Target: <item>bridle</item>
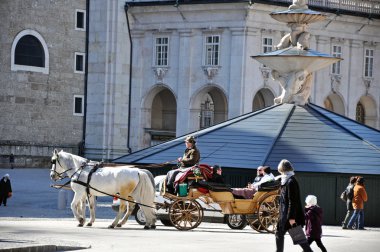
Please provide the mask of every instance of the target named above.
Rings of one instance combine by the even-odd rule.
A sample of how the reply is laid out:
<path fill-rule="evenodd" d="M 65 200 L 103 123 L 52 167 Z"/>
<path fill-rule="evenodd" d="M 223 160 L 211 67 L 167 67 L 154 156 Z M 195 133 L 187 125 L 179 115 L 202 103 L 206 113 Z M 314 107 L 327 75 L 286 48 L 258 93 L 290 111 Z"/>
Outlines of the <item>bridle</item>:
<path fill-rule="evenodd" d="M 60 173 L 56 171 L 57 163 L 58 161 L 58 165 L 63 168 L 63 167 L 60 162 L 59 159 L 59 157 L 58 154 L 56 158 L 51 160 L 51 164 L 54 165 L 54 169 L 52 168 L 51 167 L 51 172 L 55 172 L 53 173 L 58 176 L 58 180 L 61 180 L 67 178 L 69 177 L 67 175 L 63 175 L 67 172 L 73 169 L 74 168 L 71 168 L 67 169 Z"/>

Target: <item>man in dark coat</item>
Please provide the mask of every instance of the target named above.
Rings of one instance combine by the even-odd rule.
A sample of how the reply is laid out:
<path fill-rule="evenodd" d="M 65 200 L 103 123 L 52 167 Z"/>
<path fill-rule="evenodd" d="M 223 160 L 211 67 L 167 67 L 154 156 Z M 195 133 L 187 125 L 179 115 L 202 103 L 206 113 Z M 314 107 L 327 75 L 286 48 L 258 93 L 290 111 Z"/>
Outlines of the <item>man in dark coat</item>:
<path fill-rule="evenodd" d="M 182 171 L 183 171 L 183 168 L 191 167 L 199 163 L 200 159 L 200 153 L 197 147 L 196 146 L 196 141 L 194 137 L 195 136 L 187 136 L 185 140 L 185 142 L 186 148 L 182 157 L 178 158 L 178 164 L 179 168 L 177 169 L 172 170 L 167 173 L 166 182 L 166 187 L 168 192 L 172 193 L 176 193 L 176 189 L 174 185 L 175 180 L 177 175 Z"/>
<path fill-rule="evenodd" d="M 10 181 L 9 176 L 9 174 L 5 174 L 3 178 L 0 181 L 0 207 L 2 203 L 5 207 L 7 203 L 7 198 L 11 196 L 12 190 Z"/>
<path fill-rule="evenodd" d="M 280 202 L 279 219 L 277 224 L 276 237 L 276 242 L 277 252 L 284 252 L 284 236 L 287 231 L 294 225 L 299 225 L 304 226 L 305 224 L 304 213 L 300 195 L 300 191 L 298 182 L 295 177 L 293 166 L 291 164 L 288 160 L 283 159 L 278 166 L 278 172 L 280 173 L 281 183 Z M 303 249 L 303 251 L 309 252 L 312 251 L 309 245 L 305 239 L 305 243 L 299 244 Z"/>

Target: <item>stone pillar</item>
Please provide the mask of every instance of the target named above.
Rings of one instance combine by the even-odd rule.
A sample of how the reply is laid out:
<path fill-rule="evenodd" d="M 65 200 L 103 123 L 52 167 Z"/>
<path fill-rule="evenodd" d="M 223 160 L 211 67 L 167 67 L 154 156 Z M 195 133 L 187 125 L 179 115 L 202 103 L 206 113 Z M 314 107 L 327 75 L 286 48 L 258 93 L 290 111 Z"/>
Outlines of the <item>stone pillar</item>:
<path fill-rule="evenodd" d="M 88 71 L 86 132 L 85 141 L 85 156 L 89 158 L 98 160 L 103 159 L 107 160 L 115 158 L 127 153 L 128 149 L 127 143 L 128 137 L 128 115 L 129 83 L 129 64 L 130 48 L 127 22 L 124 7 L 125 1 L 119 0 L 95 0 L 90 2 L 89 47 Z"/>
<path fill-rule="evenodd" d="M 230 76 L 228 86 L 228 95 L 229 93 L 228 102 L 229 107 L 228 110 L 228 118 L 232 118 L 241 115 L 243 112 L 244 97 L 243 92 L 245 85 L 243 77 L 245 74 L 244 67 L 246 66 L 242 65 L 246 62 L 246 57 L 245 53 L 246 47 L 245 38 L 247 30 L 242 26 L 241 28 L 231 28 L 231 38 L 230 42 L 232 46 L 231 45 L 230 60 Z"/>
<path fill-rule="evenodd" d="M 177 85 L 177 124 L 176 122 L 177 127 L 176 132 L 177 136 L 185 134 L 193 130 L 197 130 L 194 125 L 195 121 L 194 114 L 190 114 L 189 105 L 191 85 L 191 68 L 190 64 L 192 55 L 190 53 L 191 44 L 190 41 L 193 35 L 191 29 L 178 30 L 179 34 L 178 64 Z"/>

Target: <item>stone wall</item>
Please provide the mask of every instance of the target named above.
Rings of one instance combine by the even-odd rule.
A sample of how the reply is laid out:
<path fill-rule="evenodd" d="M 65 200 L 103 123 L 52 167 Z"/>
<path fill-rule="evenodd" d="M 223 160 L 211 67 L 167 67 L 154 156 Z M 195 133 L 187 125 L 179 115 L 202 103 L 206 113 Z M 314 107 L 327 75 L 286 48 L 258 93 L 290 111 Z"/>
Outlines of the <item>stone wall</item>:
<path fill-rule="evenodd" d="M 85 44 L 86 32 L 75 28 L 75 22 L 76 10 L 86 10 L 86 0 L 67 0 L 63 1 L 39 0 L 28 1 L 18 0 L 3 0 L 0 4 L 0 27 L 1 33 L 0 62 L 0 105 L 1 109 L 0 122 L 0 148 L 1 164 L 5 164 L 10 153 L 14 153 L 16 164 L 23 167 L 44 166 L 50 158 L 52 149 L 68 147 L 73 151 L 83 139 L 83 116 L 75 116 L 73 112 L 74 95 L 84 95 L 84 81 L 85 75 L 81 73 L 74 73 L 74 58 L 75 52 L 85 53 Z M 29 30 L 41 36 L 44 41 L 48 52 L 46 56 L 49 60 L 47 66 L 48 71 L 44 73 L 31 70 L 12 70 L 11 64 L 12 54 L 12 46 L 17 35 Z"/>

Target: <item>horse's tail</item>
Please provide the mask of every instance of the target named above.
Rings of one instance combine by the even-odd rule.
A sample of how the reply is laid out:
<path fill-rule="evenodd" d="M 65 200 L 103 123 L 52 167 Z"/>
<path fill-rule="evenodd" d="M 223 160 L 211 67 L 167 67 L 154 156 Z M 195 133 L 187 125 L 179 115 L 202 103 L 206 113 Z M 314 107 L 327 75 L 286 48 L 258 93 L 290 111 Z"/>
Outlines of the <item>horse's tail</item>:
<path fill-rule="evenodd" d="M 151 180 L 153 187 L 155 187 L 154 176 L 153 175 L 149 170 L 145 169 L 139 169 L 144 172 L 148 175 L 150 180 Z"/>
<path fill-rule="evenodd" d="M 156 211 L 154 202 L 155 198 L 155 191 L 154 182 L 153 184 L 150 177 L 147 172 L 142 171 L 138 171 L 139 175 L 139 181 L 135 189 L 132 194 L 132 196 L 135 200 L 136 202 L 144 204 L 145 205 L 140 205 L 146 217 L 146 226 L 151 227 L 149 226 L 155 225 L 156 219 Z"/>

